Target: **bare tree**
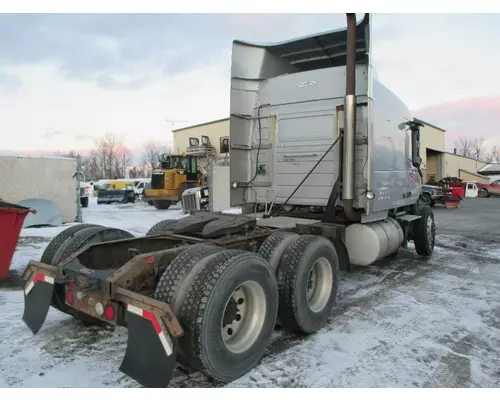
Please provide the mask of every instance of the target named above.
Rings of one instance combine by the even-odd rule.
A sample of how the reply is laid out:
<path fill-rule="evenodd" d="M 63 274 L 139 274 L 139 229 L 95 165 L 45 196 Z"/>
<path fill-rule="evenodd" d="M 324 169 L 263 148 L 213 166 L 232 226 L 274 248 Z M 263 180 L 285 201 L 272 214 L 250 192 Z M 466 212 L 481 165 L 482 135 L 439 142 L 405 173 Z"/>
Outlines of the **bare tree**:
<path fill-rule="evenodd" d="M 491 161 L 488 162 L 493 162 L 500 163 L 500 147 L 496 146 L 493 146 L 490 155 L 491 153 Z"/>
<path fill-rule="evenodd" d="M 471 141 L 472 142 L 471 149 L 471 158 L 482 161 L 485 158 L 486 154 L 484 147 L 484 140 L 481 136 L 481 138 L 476 138 Z"/>
<path fill-rule="evenodd" d="M 456 141 L 455 142 L 456 150 L 456 154 L 466 157 L 472 157 L 473 141 L 466 137 L 461 137 Z"/>
<path fill-rule="evenodd" d="M 123 139 L 115 134 L 111 133 L 108 133 L 102 138 L 96 141 L 96 150 L 98 162 L 100 163 L 101 175 L 105 178 L 123 177 L 125 174 L 125 170 L 132 158 L 130 152 L 123 144 Z"/>
<path fill-rule="evenodd" d="M 151 141 L 144 145 L 143 156 L 143 164 L 149 166 L 153 169 L 157 167 L 159 160 L 159 156 L 165 153 L 169 153 L 168 148 L 164 145 L 160 143 Z"/>
<path fill-rule="evenodd" d="M 492 163 L 494 159 L 493 156 L 494 155 L 490 152 L 488 153 L 487 151 L 483 157 L 482 161 L 483 161 L 487 163 Z"/>
<path fill-rule="evenodd" d="M 52 156 L 63 157 L 75 158 L 79 155 L 78 154 L 76 151 L 72 150 L 68 151 L 55 151 Z"/>
<path fill-rule="evenodd" d="M 489 153 L 486 150 L 484 146 L 484 137 L 476 138 L 472 139 L 467 137 L 461 137 L 455 142 L 456 150 L 456 154 L 474 159 L 480 161 L 484 161 L 489 162 L 488 159 L 491 158 Z"/>
<path fill-rule="evenodd" d="M 132 160 L 132 156 L 130 150 L 121 144 L 116 150 L 114 154 L 114 171 L 115 175 L 119 178 L 124 178 L 125 176 L 127 166 L 129 166 Z"/>

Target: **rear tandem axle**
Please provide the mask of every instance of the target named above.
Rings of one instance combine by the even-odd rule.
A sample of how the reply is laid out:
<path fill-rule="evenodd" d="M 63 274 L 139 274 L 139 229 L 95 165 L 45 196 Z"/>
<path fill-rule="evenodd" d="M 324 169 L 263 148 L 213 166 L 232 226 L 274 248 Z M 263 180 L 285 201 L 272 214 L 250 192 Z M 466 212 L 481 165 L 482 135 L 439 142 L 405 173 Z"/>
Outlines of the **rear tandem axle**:
<path fill-rule="evenodd" d="M 229 382 L 245 374 L 258 364 L 264 353 L 276 324 L 292 332 L 313 333 L 325 326 L 333 311 L 337 294 L 340 269 L 351 270 L 345 243 L 345 226 L 340 224 L 324 224 L 318 221 L 284 218 L 256 219 L 249 216 L 203 212 L 178 220 L 167 220 L 157 223 L 144 237 L 136 238 L 122 230 L 87 224 L 70 227 L 54 238 L 45 251 L 40 262 L 31 261 L 22 276 L 26 280 L 24 321 L 35 335 L 44 323 L 50 306 L 88 323 L 128 327 L 127 351 L 119 369 L 145 387 L 167 387 L 177 362 L 223 382 Z M 430 220 L 434 224 L 432 214 L 424 213 Z M 424 240 L 419 236 L 413 238 L 416 242 Z"/>

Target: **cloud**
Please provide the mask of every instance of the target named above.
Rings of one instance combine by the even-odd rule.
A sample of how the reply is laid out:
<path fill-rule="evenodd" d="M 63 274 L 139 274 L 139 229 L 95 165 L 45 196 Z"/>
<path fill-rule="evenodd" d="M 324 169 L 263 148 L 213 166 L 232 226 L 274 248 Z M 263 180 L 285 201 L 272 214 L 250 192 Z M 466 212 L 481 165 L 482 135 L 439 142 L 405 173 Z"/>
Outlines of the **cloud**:
<path fill-rule="evenodd" d="M 8 15 L 0 15 L 0 65 L 9 66 L 32 64 L 49 61 L 57 65 L 67 78 L 100 81 L 114 74 L 119 74 L 136 78 L 133 82 L 143 82 L 149 75 L 149 71 L 160 69 L 169 74 L 176 74 L 191 70 L 208 59 L 216 57 L 218 48 L 222 48 L 220 39 L 225 32 L 220 21 L 223 17 L 215 15 L 139 14 L 135 15 L 123 14 L 110 15 L 106 14 L 81 14 L 59 15 L 32 14 Z M 109 88 L 121 88 L 122 84 L 105 86 Z M 137 80 L 137 70 L 141 70 L 143 75 Z"/>
<path fill-rule="evenodd" d="M 22 85 L 22 81 L 21 80 L 17 75 L 13 74 L 4 73 L 0 71 L 0 92 L 8 93 L 12 93 L 16 91 Z"/>
<path fill-rule="evenodd" d="M 493 96 L 489 97 L 480 97 L 460 100 L 443 104 L 428 107 L 415 111 L 415 115 L 440 127 L 446 130 L 448 150 L 454 147 L 454 142 L 460 137 L 481 138 L 485 139 L 485 146 L 490 148 L 494 145 L 500 145 L 500 138 L 498 124 L 498 111 L 500 108 L 500 96 Z"/>
<path fill-rule="evenodd" d="M 164 119 L 186 120 L 189 125 L 228 116 L 229 102 L 231 43 L 234 38 L 255 42 L 276 42 L 346 26 L 344 14 L 104 14 L 0 14 L 0 131 L 12 133 L 3 145 L 15 149 L 37 148 L 67 150 L 92 147 L 96 138 L 106 132 L 123 133 L 130 147 L 140 147 L 144 141 L 157 140 L 172 142 L 171 127 Z M 499 15 L 393 14 L 374 14 L 372 20 L 373 60 L 381 80 L 423 119 L 447 129 L 448 143 L 452 146 L 453 138 L 464 134 L 482 136 L 495 141 L 495 106 L 486 105 L 500 97 L 500 52 L 494 51 L 500 30 Z M 51 135 L 53 127 L 66 134 Z"/>
<path fill-rule="evenodd" d="M 42 136 L 45 138 L 50 138 L 62 135 L 64 132 L 63 131 L 50 129 Z"/>
<path fill-rule="evenodd" d="M 97 79 L 97 85 L 101 88 L 107 90 L 111 89 L 116 90 L 133 90 L 138 89 L 151 82 L 151 79 L 147 77 L 141 77 L 136 79 L 130 78 L 123 80 L 116 79 L 109 75 L 100 75 Z"/>
<path fill-rule="evenodd" d="M 94 136 L 82 134 L 76 134 L 72 136 L 74 137 L 73 138 L 77 140 L 86 141 L 93 140 L 97 139 Z"/>
<path fill-rule="evenodd" d="M 344 26 L 346 18 L 341 14 L 144 14 L 6 14 L 0 16 L 0 67 L 11 67 L 49 62 L 57 66 L 66 78 L 92 81 L 104 89 L 140 88 L 159 72 L 162 76 L 173 76 L 191 71 L 206 63 L 216 63 L 230 51 L 232 39 L 266 42 L 278 41 Z M 118 74 L 123 79 L 117 80 Z"/>

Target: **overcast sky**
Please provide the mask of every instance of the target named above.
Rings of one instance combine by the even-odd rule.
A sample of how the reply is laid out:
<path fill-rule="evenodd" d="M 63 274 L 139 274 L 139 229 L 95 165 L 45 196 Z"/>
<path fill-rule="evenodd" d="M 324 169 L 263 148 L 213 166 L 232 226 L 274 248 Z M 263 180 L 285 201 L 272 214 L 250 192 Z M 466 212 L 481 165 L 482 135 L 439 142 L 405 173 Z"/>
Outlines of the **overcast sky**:
<path fill-rule="evenodd" d="M 233 39 L 271 42 L 338 28 L 345 26 L 345 14 L 284 14 L 140 15 L 7 15 L 0 15 L 0 126 L 2 150 L 62 150 L 91 148 L 94 139 L 106 132 L 122 133 L 132 150 L 147 140 L 171 140 L 171 124 L 166 119 L 176 121 L 176 127 L 227 117 L 229 110 L 229 78 L 231 43 Z M 500 53 L 497 42 L 500 31 L 500 15 L 496 14 L 417 14 L 393 15 L 374 14 L 373 19 L 373 52 L 375 65 L 381 81 L 401 97 L 418 117 L 448 130 L 448 149 L 452 148 L 454 139 L 460 135 L 483 136 L 491 144 L 500 144 L 494 117 L 500 107 Z"/>

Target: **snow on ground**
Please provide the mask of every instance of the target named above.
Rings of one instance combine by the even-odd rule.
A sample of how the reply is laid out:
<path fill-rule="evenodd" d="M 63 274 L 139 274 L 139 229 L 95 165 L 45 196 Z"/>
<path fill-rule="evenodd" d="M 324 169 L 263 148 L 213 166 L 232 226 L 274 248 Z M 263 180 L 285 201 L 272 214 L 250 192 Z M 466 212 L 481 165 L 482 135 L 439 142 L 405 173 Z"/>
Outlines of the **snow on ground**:
<path fill-rule="evenodd" d="M 338 306 L 328 326 L 314 335 L 303 337 L 277 330 L 262 363 L 245 376 L 228 385 L 232 387 L 499 387 L 500 380 L 500 253 L 492 242 L 454 234 L 439 234 L 435 254 L 429 260 L 418 258 L 412 248 L 400 251 L 399 256 L 351 273 L 342 273 L 339 288 Z M 124 328 L 110 329 L 86 326 L 51 308 L 45 325 L 35 337 L 21 321 L 23 310 L 23 295 L 19 287 L 0 284 L 0 387 L 138 387 L 137 383 L 118 371 L 126 347 L 127 333 Z M 119 205 L 97 205 L 94 200 L 84 212 L 84 222 L 100 224 L 124 229 L 136 235 L 144 234 L 154 223 L 167 218 L 179 218 L 183 216 L 178 207 L 165 211 L 159 211 L 145 204 Z M 22 269 L 30 259 L 39 259 L 46 245 L 62 228 L 24 229 L 11 267 L 16 270 Z M 198 373 L 189 375 L 176 369 L 171 387 L 202 387 L 219 386 Z M 438 218 L 442 213 L 450 211 L 434 210 Z"/>

